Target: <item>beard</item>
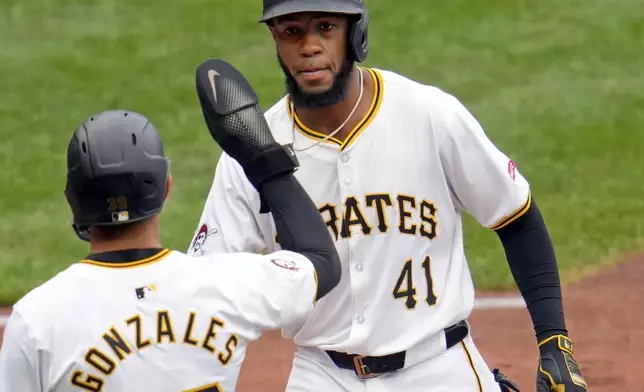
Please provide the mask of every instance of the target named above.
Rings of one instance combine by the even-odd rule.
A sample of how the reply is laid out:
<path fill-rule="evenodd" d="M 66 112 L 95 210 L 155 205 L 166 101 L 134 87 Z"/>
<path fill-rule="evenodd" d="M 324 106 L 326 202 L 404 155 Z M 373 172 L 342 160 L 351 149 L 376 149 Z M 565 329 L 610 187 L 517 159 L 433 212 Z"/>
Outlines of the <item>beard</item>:
<path fill-rule="evenodd" d="M 334 74 L 334 81 L 332 86 L 325 92 L 314 94 L 308 94 L 301 90 L 296 80 L 291 74 L 282 60 L 278 52 L 277 56 L 280 66 L 285 76 L 285 81 L 286 91 L 290 96 L 295 107 L 306 108 L 322 108 L 335 105 L 344 99 L 348 90 L 349 81 L 352 73 L 354 62 L 349 56 L 345 56 L 339 71 Z"/>

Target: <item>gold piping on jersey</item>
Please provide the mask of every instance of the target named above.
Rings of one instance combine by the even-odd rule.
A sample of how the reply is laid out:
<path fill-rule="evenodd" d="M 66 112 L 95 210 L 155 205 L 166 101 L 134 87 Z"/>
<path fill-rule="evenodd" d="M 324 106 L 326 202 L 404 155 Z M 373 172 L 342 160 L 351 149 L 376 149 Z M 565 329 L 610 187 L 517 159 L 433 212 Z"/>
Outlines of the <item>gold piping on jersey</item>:
<path fill-rule="evenodd" d="M 531 205 L 531 195 L 529 193 L 528 198 L 524 204 L 516 210 L 506 217 L 501 219 L 501 220 L 490 228 L 493 230 L 497 230 L 502 228 L 508 225 L 526 213 L 529 209 Z"/>
<path fill-rule="evenodd" d="M 223 392 L 223 390 L 221 386 L 218 382 L 215 382 L 215 383 L 204 385 L 200 387 L 193 389 L 182 391 L 185 392 Z"/>
<path fill-rule="evenodd" d="M 345 150 L 370 123 L 372 121 L 379 109 L 382 101 L 384 84 L 382 80 L 382 76 L 376 71 L 369 68 L 360 68 L 366 70 L 371 76 L 374 83 L 374 95 L 367 113 L 350 132 L 344 141 L 342 141 L 334 137 L 329 138 L 326 141 L 340 146 L 340 151 Z M 296 129 L 306 136 L 315 140 L 324 139 L 327 135 L 309 128 L 301 122 L 297 114 L 293 112 L 291 99 L 287 97 L 287 110 L 289 115 L 296 125 Z"/>
<path fill-rule="evenodd" d="M 481 380 L 479 375 L 476 369 L 475 369 L 473 361 L 469 351 L 464 341 L 461 341 L 460 343 L 465 352 L 466 355 L 470 366 L 474 374 L 477 381 L 478 386 L 478 390 L 479 392 L 483 392 L 483 390 Z"/>
<path fill-rule="evenodd" d="M 374 81 L 374 88 L 375 90 L 373 99 L 369 110 L 367 114 L 349 134 L 343 143 L 340 150 L 343 151 L 347 148 L 371 122 L 375 117 L 379 109 L 382 102 L 383 90 L 384 84 L 381 75 L 376 71 L 371 69 L 367 69 L 371 74 Z"/>
<path fill-rule="evenodd" d="M 319 293 L 319 287 L 317 270 L 314 270 L 314 278 L 316 287 L 315 292 L 313 303 L 315 304 L 317 302 Z"/>
<path fill-rule="evenodd" d="M 143 259 L 123 263 L 103 262 L 94 260 L 86 259 L 81 260 L 80 263 L 90 264 L 92 265 L 111 268 L 128 268 L 152 264 L 157 262 L 161 260 L 171 253 L 173 251 L 169 249 L 165 249 L 150 257 Z"/>
<path fill-rule="evenodd" d="M 319 140 L 325 138 L 327 135 L 313 130 L 304 125 L 299 118 L 296 113 L 293 112 L 292 107 L 292 103 L 289 97 L 287 100 L 287 107 L 288 113 L 290 117 L 295 124 L 295 128 L 303 134 L 303 135 L 315 140 Z M 342 145 L 342 141 L 334 137 L 329 137 L 326 141 L 340 146 Z"/>

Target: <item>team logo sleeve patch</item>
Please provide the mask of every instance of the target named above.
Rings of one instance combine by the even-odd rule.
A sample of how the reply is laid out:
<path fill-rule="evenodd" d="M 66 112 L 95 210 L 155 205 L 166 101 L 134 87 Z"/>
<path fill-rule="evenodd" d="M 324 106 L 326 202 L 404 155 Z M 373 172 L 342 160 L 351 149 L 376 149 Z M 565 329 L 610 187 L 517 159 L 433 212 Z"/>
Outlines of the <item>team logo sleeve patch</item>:
<path fill-rule="evenodd" d="M 293 260 L 289 260 L 273 258 L 269 261 L 275 265 L 282 268 L 292 271 L 299 271 L 300 268 L 298 267 L 297 263 Z"/>
<path fill-rule="evenodd" d="M 514 182 L 516 182 L 516 165 L 513 160 L 509 160 L 508 163 L 508 173 Z"/>
<path fill-rule="evenodd" d="M 204 255 L 204 246 L 208 238 L 215 235 L 219 235 L 219 228 L 215 227 L 209 228 L 207 224 L 202 224 L 198 232 L 192 242 L 189 251 L 190 255 Z"/>

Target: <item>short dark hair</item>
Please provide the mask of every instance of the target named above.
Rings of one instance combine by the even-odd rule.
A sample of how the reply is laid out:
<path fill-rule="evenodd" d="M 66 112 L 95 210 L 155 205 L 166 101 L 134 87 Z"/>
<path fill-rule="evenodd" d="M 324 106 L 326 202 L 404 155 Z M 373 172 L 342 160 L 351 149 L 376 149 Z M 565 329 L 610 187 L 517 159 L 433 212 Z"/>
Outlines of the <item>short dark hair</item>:
<path fill-rule="evenodd" d="M 95 233 L 103 239 L 108 240 L 112 240 L 117 238 L 122 237 L 127 234 L 130 229 L 148 220 L 149 219 L 145 219 L 140 221 L 116 225 L 100 226 L 90 226 L 90 233 L 93 234 Z"/>

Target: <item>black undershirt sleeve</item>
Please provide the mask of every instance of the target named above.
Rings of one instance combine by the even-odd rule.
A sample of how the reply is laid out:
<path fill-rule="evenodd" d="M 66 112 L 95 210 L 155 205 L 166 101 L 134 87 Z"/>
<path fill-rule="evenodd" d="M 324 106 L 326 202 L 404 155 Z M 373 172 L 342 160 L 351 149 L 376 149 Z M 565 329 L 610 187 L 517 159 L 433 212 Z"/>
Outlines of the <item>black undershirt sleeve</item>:
<path fill-rule="evenodd" d="M 533 197 L 531 205 L 526 213 L 510 224 L 496 231 L 499 238 L 503 245 L 510 270 L 525 301 L 532 320 L 536 336 L 538 341 L 556 334 L 567 334 L 564 316 L 560 281 L 554 248 L 541 213 Z"/>
<path fill-rule="evenodd" d="M 266 180 L 261 186 L 260 193 L 271 211 L 276 226 L 277 238 L 282 249 L 302 254 L 310 260 L 314 266 L 317 274 L 318 288 L 316 299 L 320 299 L 329 292 L 339 283 L 341 275 L 341 268 L 340 259 L 331 235 L 328 230 L 326 225 L 310 197 L 291 173 Z"/>

